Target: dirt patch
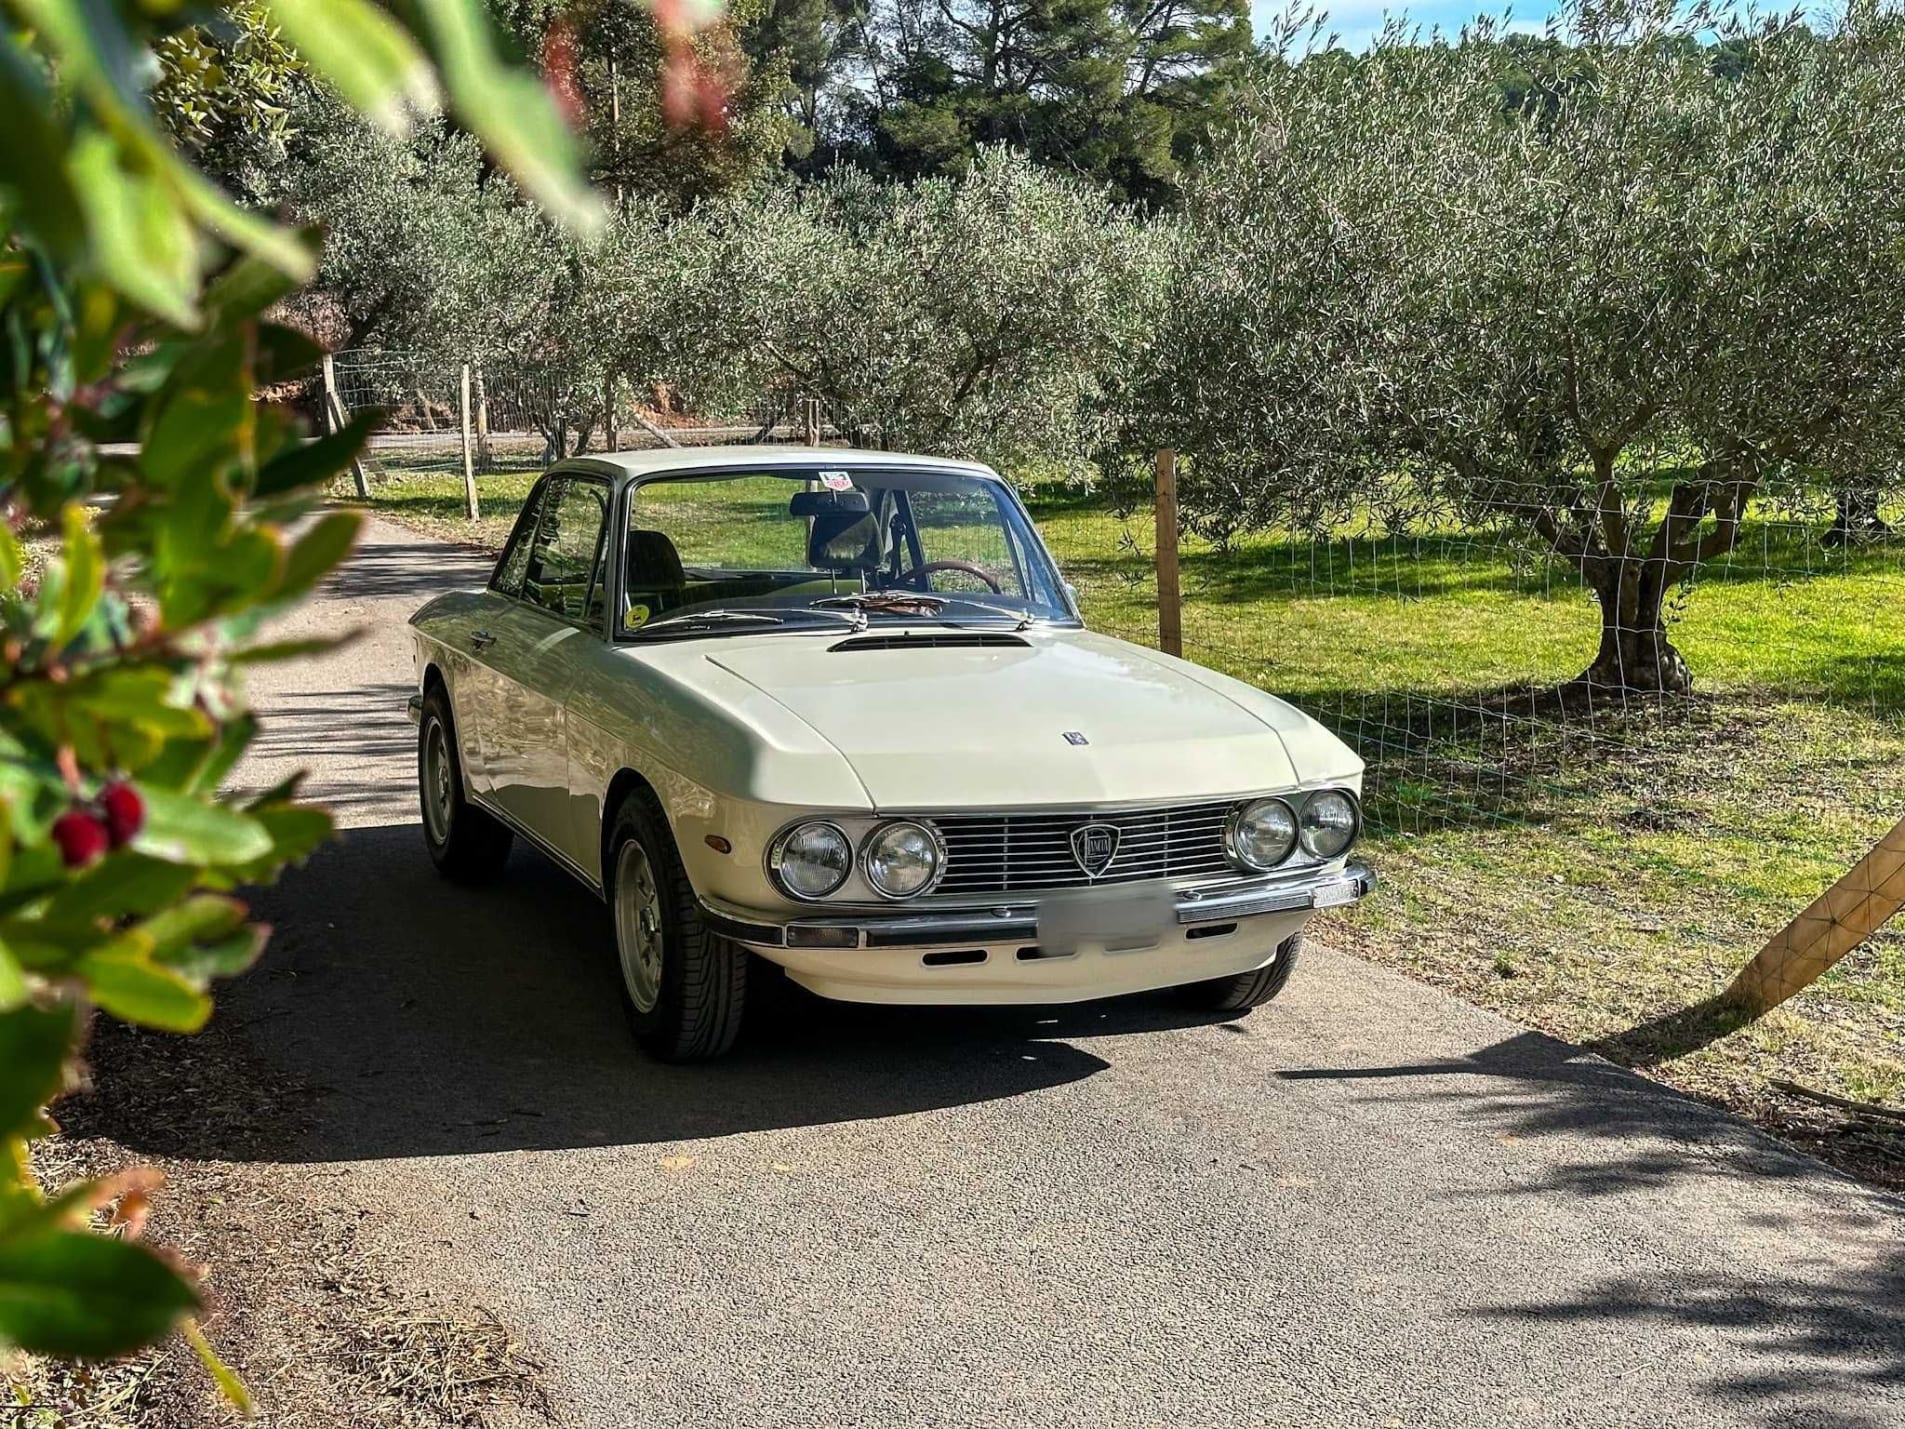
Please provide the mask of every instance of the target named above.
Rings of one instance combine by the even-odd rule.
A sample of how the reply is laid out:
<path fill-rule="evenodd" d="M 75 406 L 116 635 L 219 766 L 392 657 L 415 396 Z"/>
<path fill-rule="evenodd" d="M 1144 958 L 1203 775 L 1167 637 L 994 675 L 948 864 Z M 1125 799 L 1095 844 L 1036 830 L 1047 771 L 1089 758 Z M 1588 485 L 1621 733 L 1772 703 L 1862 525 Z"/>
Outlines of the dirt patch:
<path fill-rule="evenodd" d="M 35 1169 L 49 1186 L 142 1163 L 156 1164 L 167 1182 L 155 1199 L 147 1237 L 204 1269 L 205 1333 L 257 1400 L 258 1422 L 274 1429 L 333 1429 L 342 1424 L 407 1429 L 484 1425 L 499 1408 L 538 1415 L 544 1411 L 537 1370 L 502 1320 L 486 1308 L 406 1295 L 360 1234 L 371 1213 L 347 1202 L 339 1174 L 304 1165 L 294 1173 L 250 1154 L 300 1135 L 318 1089 L 290 1086 L 251 1052 L 238 1029 L 218 1021 L 196 1038 L 144 1032 L 100 1019 L 88 1049 L 90 1087 L 55 1105 L 62 1132 L 35 1148 Z M 18 1356 L 6 1369 L 20 1406 L 0 1419 L 0 1429 L 216 1429 L 245 1422 L 223 1399 L 190 1348 L 177 1339 L 127 1362 L 79 1367 Z M 115 1135 L 131 1125 L 162 1139 L 167 1128 L 215 1126 L 236 1160 L 136 1159 Z"/>

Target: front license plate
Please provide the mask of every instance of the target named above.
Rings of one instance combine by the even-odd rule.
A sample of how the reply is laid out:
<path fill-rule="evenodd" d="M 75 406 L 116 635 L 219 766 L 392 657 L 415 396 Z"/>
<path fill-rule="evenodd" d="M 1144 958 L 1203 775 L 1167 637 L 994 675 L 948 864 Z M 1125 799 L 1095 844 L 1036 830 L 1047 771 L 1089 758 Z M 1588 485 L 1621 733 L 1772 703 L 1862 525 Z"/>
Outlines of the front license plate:
<path fill-rule="evenodd" d="M 1045 957 L 1066 957 L 1087 946 L 1110 952 L 1133 951 L 1157 946 L 1174 922 L 1175 900 L 1168 885 L 1154 882 L 1060 891 L 1047 895 L 1037 907 L 1038 942 Z"/>

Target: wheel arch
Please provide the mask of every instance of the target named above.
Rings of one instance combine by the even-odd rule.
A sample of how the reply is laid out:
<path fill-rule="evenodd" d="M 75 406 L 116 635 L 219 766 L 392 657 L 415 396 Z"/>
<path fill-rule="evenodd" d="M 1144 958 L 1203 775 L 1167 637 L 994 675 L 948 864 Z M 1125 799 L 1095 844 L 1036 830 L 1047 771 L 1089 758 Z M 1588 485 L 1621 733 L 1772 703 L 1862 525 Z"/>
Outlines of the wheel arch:
<path fill-rule="evenodd" d="M 613 776 L 604 795 L 598 848 L 599 874 L 602 889 L 606 892 L 613 881 L 610 864 L 612 854 L 611 841 L 622 804 L 631 797 L 644 798 L 658 817 L 662 828 L 672 840 L 674 833 L 665 806 L 653 784 L 633 768 L 624 765 Z"/>

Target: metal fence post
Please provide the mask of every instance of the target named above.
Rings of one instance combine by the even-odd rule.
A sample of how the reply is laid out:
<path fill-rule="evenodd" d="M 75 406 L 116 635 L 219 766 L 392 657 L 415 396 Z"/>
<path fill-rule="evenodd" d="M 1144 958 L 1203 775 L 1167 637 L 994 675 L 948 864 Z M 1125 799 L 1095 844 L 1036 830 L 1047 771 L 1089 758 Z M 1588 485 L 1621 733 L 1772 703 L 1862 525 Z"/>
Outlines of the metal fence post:
<path fill-rule="evenodd" d="M 324 393 L 324 412 L 327 429 L 333 433 L 342 429 L 347 423 L 346 410 L 342 402 L 336 379 L 333 355 L 327 352 L 323 355 L 321 364 Z M 364 466 L 360 457 L 354 456 L 351 463 L 356 493 L 359 499 L 368 502 L 371 495 Z"/>
<path fill-rule="evenodd" d="M 1156 455 L 1156 575 L 1158 594 L 1159 647 L 1164 653 L 1182 657 L 1181 603 L 1178 554 L 1178 514 L 1176 488 L 1176 452 L 1170 449 L 1160 449 Z"/>
<path fill-rule="evenodd" d="M 471 366 L 466 362 L 461 366 L 459 413 L 467 515 L 472 520 L 478 519 L 480 511 L 474 471 L 471 399 Z"/>

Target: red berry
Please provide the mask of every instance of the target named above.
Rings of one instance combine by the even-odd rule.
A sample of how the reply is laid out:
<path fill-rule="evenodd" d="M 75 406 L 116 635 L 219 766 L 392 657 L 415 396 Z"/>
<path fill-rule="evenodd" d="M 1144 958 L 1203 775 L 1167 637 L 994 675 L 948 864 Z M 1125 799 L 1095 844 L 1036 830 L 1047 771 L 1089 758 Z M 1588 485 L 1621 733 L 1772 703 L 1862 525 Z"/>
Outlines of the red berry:
<path fill-rule="evenodd" d="M 139 832 L 143 825 L 144 815 L 143 801 L 137 791 L 128 783 L 111 783 L 101 791 L 99 800 L 112 847 L 117 848 L 129 843 Z"/>
<path fill-rule="evenodd" d="M 62 815 L 52 824 L 51 835 L 60 849 L 64 864 L 69 868 L 80 868 L 95 862 L 107 852 L 110 840 L 106 825 L 91 814 L 74 810 Z"/>

